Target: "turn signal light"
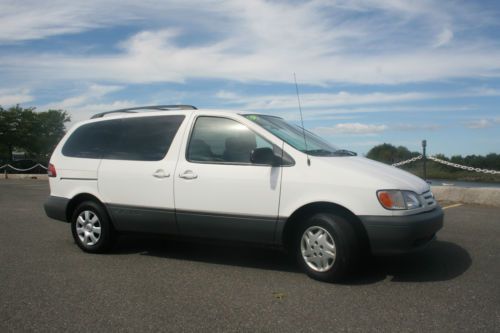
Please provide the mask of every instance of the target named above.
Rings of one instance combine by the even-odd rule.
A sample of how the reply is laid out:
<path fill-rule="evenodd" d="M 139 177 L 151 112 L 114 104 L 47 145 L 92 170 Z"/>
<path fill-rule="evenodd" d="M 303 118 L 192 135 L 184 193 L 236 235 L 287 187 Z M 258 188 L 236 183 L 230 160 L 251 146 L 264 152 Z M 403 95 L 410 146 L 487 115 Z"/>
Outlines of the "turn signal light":
<path fill-rule="evenodd" d="M 394 210 L 402 210 L 407 209 L 403 195 L 401 191 L 397 190 L 383 190 L 377 192 L 377 196 L 382 206 L 387 209 Z"/>
<path fill-rule="evenodd" d="M 416 209 L 422 207 L 422 203 L 419 197 L 416 193 L 411 191 L 391 190 L 382 190 L 377 192 L 377 196 L 380 203 L 384 208 L 392 210 L 405 210 Z"/>
<path fill-rule="evenodd" d="M 393 203 L 391 197 L 388 192 L 382 191 L 378 193 L 378 196 L 379 200 L 383 206 L 387 208 L 391 208 L 393 205 Z"/>

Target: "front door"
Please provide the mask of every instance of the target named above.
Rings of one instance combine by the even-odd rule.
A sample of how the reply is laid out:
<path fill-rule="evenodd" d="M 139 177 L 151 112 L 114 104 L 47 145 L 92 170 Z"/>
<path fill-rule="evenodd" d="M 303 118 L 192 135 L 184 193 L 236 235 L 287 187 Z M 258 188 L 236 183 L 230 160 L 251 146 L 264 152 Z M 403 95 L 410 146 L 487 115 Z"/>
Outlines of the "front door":
<path fill-rule="evenodd" d="M 184 235 L 214 238 L 232 239 L 243 241 L 273 242 L 275 227 L 278 215 L 281 173 L 281 167 L 251 164 L 250 155 L 253 149 L 265 147 L 274 148 L 273 144 L 234 119 L 211 116 L 199 116 L 195 121 L 185 152 L 181 152 L 174 179 L 176 212 L 179 229 Z"/>

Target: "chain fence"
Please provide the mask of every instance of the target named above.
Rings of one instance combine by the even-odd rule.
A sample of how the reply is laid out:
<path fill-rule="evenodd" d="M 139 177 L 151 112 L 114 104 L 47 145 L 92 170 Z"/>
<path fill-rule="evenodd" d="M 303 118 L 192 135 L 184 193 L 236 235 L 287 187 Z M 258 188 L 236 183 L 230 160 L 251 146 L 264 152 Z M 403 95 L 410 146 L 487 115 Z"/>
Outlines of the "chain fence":
<path fill-rule="evenodd" d="M 33 166 L 29 168 L 21 169 L 23 168 L 17 168 L 9 164 L 6 164 L 2 166 L 0 166 L 0 170 L 5 169 L 10 169 L 15 171 L 24 172 L 32 170 L 38 168 L 36 167 L 40 167 L 46 170 L 47 170 L 47 167 L 39 163 L 38 163 Z"/>
<path fill-rule="evenodd" d="M 392 164 L 392 166 L 396 166 L 395 167 L 411 163 L 423 158 L 423 155 L 420 155 L 413 158 L 407 160 Z"/>
<path fill-rule="evenodd" d="M 500 171 L 484 169 L 461 165 L 456 163 L 454 163 L 447 161 L 431 156 L 427 158 L 435 162 L 445 165 L 460 169 L 470 171 L 481 173 L 490 174 L 500 174 Z"/>
<path fill-rule="evenodd" d="M 496 174 L 500 174 L 500 171 L 495 170 L 491 170 L 473 167 L 461 165 L 456 163 L 454 163 L 437 158 L 433 156 L 427 156 L 426 158 L 437 163 L 438 163 L 459 169 L 480 173 L 491 174 L 495 175 Z M 391 165 L 396 167 L 414 162 L 423 158 L 423 155 L 420 155 L 413 158 L 393 164 Z"/>

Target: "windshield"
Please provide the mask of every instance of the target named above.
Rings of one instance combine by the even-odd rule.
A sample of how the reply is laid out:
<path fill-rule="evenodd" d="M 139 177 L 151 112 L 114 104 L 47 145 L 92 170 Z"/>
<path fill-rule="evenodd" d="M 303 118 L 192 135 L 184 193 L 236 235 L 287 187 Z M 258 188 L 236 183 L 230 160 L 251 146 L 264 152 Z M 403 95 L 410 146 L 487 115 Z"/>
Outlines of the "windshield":
<path fill-rule="evenodd" d="M 251 114 L 242 116 L 254 122 L 273 134 L 293 147 L 302 152 L 315 156 L 345 156 L 346 154 L 344 150 L 339 150 L 316 135 L 306 130 L 304 132 L 301 127 L 288 123 L 282 119 L 277 117 L 263 115 Z"/>

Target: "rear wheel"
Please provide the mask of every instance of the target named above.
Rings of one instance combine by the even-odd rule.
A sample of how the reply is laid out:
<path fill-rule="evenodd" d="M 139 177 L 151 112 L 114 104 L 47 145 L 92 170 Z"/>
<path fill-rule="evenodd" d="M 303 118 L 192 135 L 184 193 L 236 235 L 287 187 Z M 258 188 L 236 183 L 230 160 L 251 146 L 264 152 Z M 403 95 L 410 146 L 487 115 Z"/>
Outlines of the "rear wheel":
<path fill-rule="evenodd" d="M 341 216 L 330 213 L 318 213 L 308 218 L 301 226 L 298 230 L 295 246 L 298 263 L 306 273 L 311 277 L 318 280 L 332 282 L 339 281 L 347 275 L 357 260 L 359 251 L 357 239 L 354 230 L 347 219 Z"/>
<path fill-rule="evenodd" d="M 114 231 L 106 212 L 102 206 L 92 201 L 86 201 L 79 205 L 74 212 L 71 222 L 72 235 L 77 245 L 85 252 L 98 253 L 106 252 L 111 247 L 114 237 Z"/>

